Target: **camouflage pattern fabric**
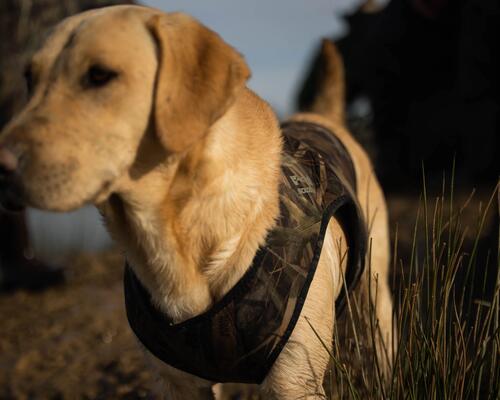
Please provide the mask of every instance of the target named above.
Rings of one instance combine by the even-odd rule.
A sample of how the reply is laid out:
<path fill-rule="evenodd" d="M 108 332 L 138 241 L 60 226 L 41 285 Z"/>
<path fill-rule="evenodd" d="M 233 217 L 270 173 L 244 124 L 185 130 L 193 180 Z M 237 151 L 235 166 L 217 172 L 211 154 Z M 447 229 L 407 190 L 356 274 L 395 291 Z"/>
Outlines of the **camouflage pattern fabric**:
<path fill-rule="evenodd" d="M 207 312 L 178 324 L 173 324 L 171 320 L 152 305 L 149 294 L 139 281 L 130 267 L 126 264 L 124 282 L 127 314 L 132 330 L 150 352 L 171 366 L 209 380 L 219 382 L 261 383 L 286 343 L 296 324 L 317 266 L 327 225 L 331 217 L 335 216 L 345 231 L 348 244 L 348 266 L 345 278 L 345 289 L 350 290 L 356 283 L 363 269 L 367 234 L 355 196 L 355 172 L 347 151 L 340 141 L 324 127 L 306 122 L 287 122 L 282 127 L 285 144 L 282 166 L 281 213 L 276 226 L 268 235 L 265 246 L 259 249 L 249 269 L 239 282 Z M 345 291 L 336 302 L 337 309 L 342 308 L 345 297 Z"/>

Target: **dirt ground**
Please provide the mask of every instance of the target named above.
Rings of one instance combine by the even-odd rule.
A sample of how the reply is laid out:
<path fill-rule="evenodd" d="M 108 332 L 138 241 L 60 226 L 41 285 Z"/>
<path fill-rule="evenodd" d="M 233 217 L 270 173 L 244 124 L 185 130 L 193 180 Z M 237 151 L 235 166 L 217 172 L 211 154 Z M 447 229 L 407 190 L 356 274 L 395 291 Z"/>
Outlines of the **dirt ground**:
<path fill-rule="evenodd" d="M 122 287 L 123 258 L 117 251 L 111 250 L 105 253 L 96 255 L 79 255 L 68 260 L 66 270 L 67 282 L 42 292 L 28 292 L 22 291 L 0 294 L 0 399 L 154 399 L 150 389 L 154 383 L 154 379 L 126 321 Z M 399 253 L 402 257 L 409 251 L 418 198 L 413 196 L 391 196 L 388 201 L 391 212 L 391 230 L 398 222 Z M 479 203 L 485 200 L 485 196 L 479 196 L 467 209 L 465 219 L 476 225 Z M 467 196 L 463 195 L 458 201 L 460 205 Z"/>
<path fill-rule="evenodd" d="M 0 330 L 0 399 L 153 399 L 148 389 L 152 386 L 153 382 L 142 353 L 136 343 L 126 321 L 121 277 L 124 260 L 116 250 L 98 255 L 77 256 L 67 265 L 67 283 L 41 292 L 32 293 L 21 291 L 0 296 L 0 314 L 2 318 Z"/>

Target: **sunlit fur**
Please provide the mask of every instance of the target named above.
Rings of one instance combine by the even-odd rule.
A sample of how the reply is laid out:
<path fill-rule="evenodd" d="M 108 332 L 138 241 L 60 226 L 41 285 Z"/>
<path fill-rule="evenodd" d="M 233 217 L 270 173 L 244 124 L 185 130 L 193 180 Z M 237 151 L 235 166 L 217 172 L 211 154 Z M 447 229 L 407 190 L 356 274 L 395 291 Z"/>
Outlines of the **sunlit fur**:
<path fill-rule="evenodd" d="M 256 251 L 277 219 L 282 141 L 276 116 L 265 102 L 244 86 L 250 72 L 243 58 L 217 35 L 191 18 L 181 14 L 166 14 L 142 7 L 120 6 L 85 13 L 68 19 L 58 26 L 43 48 L 32 59 L 37 83 L 34 94 L 24 109 L 4 130 L 0 143 L 19 158 L 19 173 L 28 204 L 48 210 L 71 210 L 88 203 L 94 203 L 102 213 L 111 234 L 124 251 L 130 264 L 158 306 L 176 322 L 185 320 L 206 310 L 229 290 L 248 268 Z M 329 356 L 309 325 L 314 327 L 326 345 L 330 347 L 335 319 L 334 302 L 342 284 L 341 256 L 346 250 L 344 233 L 333 219 L 330 224 L 316 275 L 295 330 L 260 389 L 266 399 L 319 398 L 324 394 L 321 385 Z M 354 161 L 359 188 L 359 199 L 368 220 L 372 221 L 372 272 L 379 275 L 377 314 L 385 337 L 390 333 L 392 307 L 387 284 L 388 250 L 387 213 L 382 193 L 366 155 L 343 126 L 343 78 L 341 61 L 333 48 L 325 48 L 331 64 L 325 88 L 313 110 L 326 115 L 308 114 L 296 115 L 291 119 L 318 122 L 332 129 L 345 144 Z M 210 399 L 212 383 L 174 369 L 151 358 L 163 380 L 163 394 L 169 399 Z M 81 85 L 82 76 L 93 62 L 117 70 L 117 78 L 103 88 L 90 89 Z M 224 399 L 224 389 L 218 395 Z"/>

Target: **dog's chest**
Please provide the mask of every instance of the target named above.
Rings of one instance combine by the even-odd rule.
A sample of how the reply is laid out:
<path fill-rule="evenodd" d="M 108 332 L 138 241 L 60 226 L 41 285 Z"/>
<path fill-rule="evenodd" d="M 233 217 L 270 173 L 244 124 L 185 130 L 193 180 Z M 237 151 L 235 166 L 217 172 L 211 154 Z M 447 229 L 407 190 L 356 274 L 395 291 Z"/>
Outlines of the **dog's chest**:
<path fill-rule="evenodd" d="M 365 227 L 355 195 L 356 186 L 354 169 L 348 153 L 340 141 L 324 127 L 306 122 L 289 122 L 282 126 L 285 143 L 285 150 L 282 165 L 283 177 L 280 193 L 280 217 L 275 228 L 269 233 L 265 244 L 256 254 L 252 264 L 244 276 L 226 295 L 207 312 L 176 325 L 151 304 L 150 297 L 130 268 L 126 267 L 125 286 L 127 313 L 131 327 L 140 340 L 155 356 L 174 367 L 212 381 L 254 383 L 262 382 L 290 336 L 300 314 L 319 259 L 326 229 L 331 217 L 335 216 L 344 230 L 349 245 L 346 285 L 348 289 L 355 285 L 363 268 L 366 234 Z M 346 292 L 342 292 L 336 303 L 337 311 L 343 307 Z"/>

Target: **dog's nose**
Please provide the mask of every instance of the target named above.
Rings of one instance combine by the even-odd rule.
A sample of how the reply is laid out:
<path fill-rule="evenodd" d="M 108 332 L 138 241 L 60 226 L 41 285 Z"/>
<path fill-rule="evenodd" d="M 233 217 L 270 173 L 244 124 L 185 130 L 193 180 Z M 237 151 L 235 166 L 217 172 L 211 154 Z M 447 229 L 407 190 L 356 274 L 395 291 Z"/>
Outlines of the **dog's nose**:
<path fill-rule="evenodd" d="M 0 178 L 5 177 L 12 174 L 17 168 L 18 161 L 16 156 L 12 152 L 6 148 L 0 145 Z"/>

